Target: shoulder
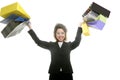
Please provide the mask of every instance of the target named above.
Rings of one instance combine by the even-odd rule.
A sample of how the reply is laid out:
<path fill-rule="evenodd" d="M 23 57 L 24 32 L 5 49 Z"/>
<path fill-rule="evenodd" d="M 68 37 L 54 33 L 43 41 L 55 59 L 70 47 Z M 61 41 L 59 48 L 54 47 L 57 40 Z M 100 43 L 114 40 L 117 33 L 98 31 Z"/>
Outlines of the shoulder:
<path fill-rule="evenodd" d="M 55 45 L 57 42 L 50 41 L 49 43 L 52 45 Z"/>
<path fill-rule="evenodd" d="M 71 41 L 67 42 L 64 42 L 64 44 L 69 45 L 71 44 Z"/>

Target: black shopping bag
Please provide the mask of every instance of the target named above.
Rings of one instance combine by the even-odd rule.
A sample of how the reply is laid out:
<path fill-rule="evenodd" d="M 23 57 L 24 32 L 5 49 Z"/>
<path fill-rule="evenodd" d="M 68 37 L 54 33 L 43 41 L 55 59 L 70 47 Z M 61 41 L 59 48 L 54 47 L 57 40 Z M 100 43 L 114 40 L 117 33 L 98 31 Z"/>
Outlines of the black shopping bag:
<path fill-rule="evenodd" d="M 92 2 L 92 3 L 82 16 L 84 17 L 86 15 L 91 11 L 92 11 L 99 15 L 101 14 L 106 17 L 108 18 L 110 14 L 110 11 L 102 6 L 94 2 Z"/>

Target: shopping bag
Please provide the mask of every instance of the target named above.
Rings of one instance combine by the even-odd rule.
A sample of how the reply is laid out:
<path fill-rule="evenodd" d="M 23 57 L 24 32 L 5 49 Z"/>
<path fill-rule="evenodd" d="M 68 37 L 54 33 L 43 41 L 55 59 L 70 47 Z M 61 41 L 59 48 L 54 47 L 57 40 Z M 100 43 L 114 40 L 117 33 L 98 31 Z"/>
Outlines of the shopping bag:
<path fill-rule="evenodd" d="M 104 17 L 104 16 L 100 14 L 95 20 L 96 21 L 87 22 L 87 25 L 91 27 L 93 27 L 97 29 L 102 30 L 104 28 L 107 18 L 108 17 Z"/>
<path fill-rule="evenodd" d="M 101 30 L 104 28 L 105 24 L 105 23 L 99 20 L 95 20 L 97 21 L 88 22 L 87 25 L 94 28 Z"/>
<path fill-rule="evenodd" d="M 4 18 L 6 18 L 12 14 L 14 14 L 20 16 L 24 18 L 26 18 L 30 19 L 30 17 L 21 6 L 18 2 L 17 2 L 10 4 L 1 8 L 0 15 L 1 16 Z"/>
<path fill-rule="evenodd" d="M 89 36 L 90 34 L 89 27 L 88 27 L 86 22 L 83 22 L 82 25 L 82 31 L 85 36 Z"/>
<path fill-rule="evenodd" d="M 30 20 L 26 18 L 23 18 L 14 14 L 11 15 L 1 21 L 0 20 L 0 24 L 5 24 L 3 26 L 5 27 L 8 23 L 9 25 L 10 20 L 11 22 L 12 20 L 22 22 Z"/>
<path fill-rule="evenodd" d="M 12 20 L 12 21 L 9 22 L 9 24 L 7 24 L 7 26 L 1 31 L 2 35 L 6 38 L 14 36 L 18 34 L 23 30 L 26 25 L 26 21 L 22 22 Z"/>
<path fill-rule="evenodd" d="M 106 22 L 108 18 L 106 17 L 101 14 L 94 20 L 99 20 L 105 23 L 106 23 Z"/>
<path fill-rule="evenodd" d="M 84 13 L 82 16 L 84 16 L 90 11 L 92 11 L 98 14 L 98 15 L 102 14 L 104 16 L 108 18 L 110 14 L 110 11 L 102 6 L 94 2 L 92 2 L 92 3 L 89 7 Z"/>
<path fill-rule="evenodd" d="M 4 24 L 8 24 L 11 20 L 14 20 L 20 16 L 18 16 L 13 14 L 9 16 L 8 17 L 3 19 L 3 20 L 0 21 L 0 23 Z"/>
<path fill-rule="evenodd" d="M 83 18 L 84 21 L 87 22 L 95 21 L 98 16 L 98 14 L 93 11 L 90 11 L 84 15 Z"/>

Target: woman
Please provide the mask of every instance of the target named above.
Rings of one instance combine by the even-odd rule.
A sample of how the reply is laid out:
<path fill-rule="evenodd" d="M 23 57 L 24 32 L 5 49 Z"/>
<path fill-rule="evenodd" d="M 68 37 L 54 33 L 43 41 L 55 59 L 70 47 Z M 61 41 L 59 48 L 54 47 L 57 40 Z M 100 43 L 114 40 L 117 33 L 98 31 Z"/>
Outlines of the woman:
<path fill-rule="evenodd" d="M 51 63 L 49 68 L 49 72 L 50 76 L 49 75 L 49 80 L 73 80 L 73 76 L 72 75 L 73 71 L 70 60 L 70 52 L 74 49 L 79 45 L 81 40 L 81 35 L 82 31 L 81 24 L 80 27 L 78 27 L 77 34 L 75 40 L 72 42 L 65 42 L 66 38 L 67 29 L 66 28 L 63 24 L 56 24 L 55 28 L 54 29 L 54 36 L 56 40 L 56 42 L 49 42 L 43 41 L 38 38 L 36 34 L 33 30 L 30 24 L 28 22 L 28 26 L 30 30 L 28 32 L 37 45 L 43 48 L 48 49 L 51 53 Z"/>

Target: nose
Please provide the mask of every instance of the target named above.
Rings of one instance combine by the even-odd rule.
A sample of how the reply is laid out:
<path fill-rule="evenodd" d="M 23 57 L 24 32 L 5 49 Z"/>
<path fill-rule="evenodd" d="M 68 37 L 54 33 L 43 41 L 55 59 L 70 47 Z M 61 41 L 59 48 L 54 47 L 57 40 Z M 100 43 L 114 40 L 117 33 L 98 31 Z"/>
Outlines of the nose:
<path fill-rule="evenodd" d="M 59 36 L 63 36 L 62 32 L 61 34 L 60 32 Z"/>

